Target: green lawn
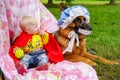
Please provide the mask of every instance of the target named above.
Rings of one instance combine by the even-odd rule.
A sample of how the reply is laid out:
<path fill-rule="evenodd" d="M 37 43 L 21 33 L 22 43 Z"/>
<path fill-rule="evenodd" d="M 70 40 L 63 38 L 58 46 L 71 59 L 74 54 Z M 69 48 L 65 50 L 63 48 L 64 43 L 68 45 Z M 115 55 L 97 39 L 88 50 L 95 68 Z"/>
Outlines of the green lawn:
<path fill-rule="evenodd" d="M 92 26 L 93 30 L 91 35 L 87 37 L 87 45 L 88 49 L 91 49 L 95 51 L 96 52 L 95 54 L 106 58 L 112 60 L 120 62 L 120 2 L 117 2 L 117 5 L 110 5 L 106 4 L 110 1 L 108 1 L 103 2 L 102 0 L 101 4 L 97 4 L 101 2 L 93 1 L 91 2 L 89 1 L 82 1 L 78 4 L 81 4 L 85 6 L 90 12 L 91 20 L 90 25 Z M 97 74 L 99 78 L 99 80 L 120 80 L 120 65 L 106 65 L 100 62 L 96 62 L 98 63 L 98 66 L 94 67 L 97 72 Z M 51 7 L 47 7 L 53 14 L 58 20 L 60 15 L 59 7 L 58 5 Z M 77 2 L 76 4 L 76 2 L 72 4 L 75 5 L 79 3 Z"/>

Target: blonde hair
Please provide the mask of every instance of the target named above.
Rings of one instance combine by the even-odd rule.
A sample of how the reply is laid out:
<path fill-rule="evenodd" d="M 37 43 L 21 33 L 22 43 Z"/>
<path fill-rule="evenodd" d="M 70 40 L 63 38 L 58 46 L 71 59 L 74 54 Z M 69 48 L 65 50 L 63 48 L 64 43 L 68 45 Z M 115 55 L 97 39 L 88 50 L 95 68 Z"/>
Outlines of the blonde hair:
<path fill-rule="evenodd" d="M 25 16 L 20 20 L 19 24 L 21 29 L 24 30 L 26 24 L 32 23 L 36 23 L 38 26 L 38 23 L 37 19 L 33 18 L 35 17 L 29 16 Z"/>

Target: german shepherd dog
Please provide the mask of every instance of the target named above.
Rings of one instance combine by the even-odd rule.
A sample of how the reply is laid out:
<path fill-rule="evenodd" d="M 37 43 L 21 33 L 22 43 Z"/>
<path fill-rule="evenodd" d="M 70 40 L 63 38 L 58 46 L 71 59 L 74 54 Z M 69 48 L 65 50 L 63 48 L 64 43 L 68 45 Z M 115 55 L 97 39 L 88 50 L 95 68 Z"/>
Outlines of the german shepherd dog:
<path fill-rule="evenodd" d="M 66 28 L 62 28 L 60 27 L 59 31 L 57 31 L 54 35 L 54 36 L 59 44 L 64 54 L 63 53 L 65 60 L 67 60 L 73 62 L 84 62 L 92 66 L 96 66 L 98 64 L 94 61 L 98 60 L 106 64 L 112 64 L 110 65 L 116 64 L 120 64 L 117 62 L 108 60 L 102 57 L 100 57 L 96 55 L 92 54 L 88 52 L 87 53 L 86 44 L 86 35 L 89 35 L 92 30 L 92 29 L 88 24 L 87 22 L 86 24 L 86 20 L 85 16 L 83 16 L 79 15 L 81 16 L 76 16 L 74 20 L 72 22 L 68 24 Z M 75 33 L 78 37 L 78 41 L 77 42 L 76 38 L 75 38 L 73 45 L 72 44 L 72 43 L 69 42 L 71 41 L 70 37 L 68 37 L 71 31 Z M 60 3 L 60 8 L 61 12 L 65 10 L 66 8 L 67 10 L 67 6 L 63 3 Z M 70 44 L 70 46 L 72 45 L 74 47 L 72 47 L 72 51 L 65 51 L 66 49 Z M 77 43 L 78 43 L 80 44 L 76 46 Z"/>

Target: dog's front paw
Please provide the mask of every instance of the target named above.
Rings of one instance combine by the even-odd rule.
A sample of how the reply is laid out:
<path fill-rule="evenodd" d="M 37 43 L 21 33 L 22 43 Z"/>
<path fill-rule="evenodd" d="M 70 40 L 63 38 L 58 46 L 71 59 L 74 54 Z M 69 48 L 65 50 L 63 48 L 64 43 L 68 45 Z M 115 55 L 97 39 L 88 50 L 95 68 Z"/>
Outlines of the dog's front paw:
<path fill-rule="evenodd" d="M 101 57 L 99 57 L 99 60 L 103 62 L 105 64 L 118 65 L 119 63 L 119 62 L 108 60 Z"/>
<path fill-rule="evenodd" d="M 110 61 L 107 63 L 113 65 L 118 65 L 119 63 L 120 62 Z"/>

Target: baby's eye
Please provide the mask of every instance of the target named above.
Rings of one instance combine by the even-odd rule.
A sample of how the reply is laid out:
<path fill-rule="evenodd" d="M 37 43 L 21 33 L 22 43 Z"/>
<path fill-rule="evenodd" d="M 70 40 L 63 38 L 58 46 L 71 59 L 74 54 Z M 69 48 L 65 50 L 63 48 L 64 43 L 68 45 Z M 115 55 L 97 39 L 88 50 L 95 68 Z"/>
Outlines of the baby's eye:
<path fill-rule="evenodd" d="M 37 25 L 35 24 L 32 25 L 37 27 Z"/>
<path fill-rule="evenodd" d="M 37 28 L 37 24 L 32 24 L 32 27 Z"/>

